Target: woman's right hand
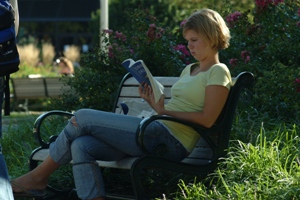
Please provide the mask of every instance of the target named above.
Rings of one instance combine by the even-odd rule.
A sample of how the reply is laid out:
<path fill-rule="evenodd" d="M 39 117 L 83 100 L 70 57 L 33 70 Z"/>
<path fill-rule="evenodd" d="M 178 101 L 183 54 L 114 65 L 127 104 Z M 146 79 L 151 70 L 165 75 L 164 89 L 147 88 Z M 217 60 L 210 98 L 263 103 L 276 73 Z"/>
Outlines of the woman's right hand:
<path fill-rule="evenodd" d="M 139 93 L 141 97 L 142 98 L 159 114 L 164 114 L 164 96 L 163 94 L 161 98 L 156 104 L 155 100 L 151 86 L 146 83 L 143 82 L 139 87 Z"/>
<path fill-rule="evenodd" d="M 139 89 L 139 93 L 142 99 L 143 98 L 151 107 L 152 102 L 154 102 L 154 98 L 151 86 L 144 82 L 140 84 Z"/>

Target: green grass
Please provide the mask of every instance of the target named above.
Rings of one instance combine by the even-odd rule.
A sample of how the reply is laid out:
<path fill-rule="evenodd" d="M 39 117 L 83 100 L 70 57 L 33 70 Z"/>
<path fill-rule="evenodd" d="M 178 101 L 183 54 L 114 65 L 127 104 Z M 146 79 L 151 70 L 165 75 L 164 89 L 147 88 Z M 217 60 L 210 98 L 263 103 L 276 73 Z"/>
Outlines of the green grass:
<path fill-rule="evenodd" d="M 22 63 L 19 67 L 19 71 L 16 73 L 11 74 L 11 77 L 14 78 L 24 78 L 28 77 L 29 74 L 41 74 L 42 76 L 49 77 L 54 77 L 61 76 L 58 72 L 56 66 L 41 66 L 37 67 L 29 66 L 23 64 L 22 66 Z"/>
<path fill-rule="evenodd" d="M 228 157 L 224 159 L 219 169 L 213 174 L 208 177 L 207 180 L 212 180 L 208 187 L 202 183 L 197 181 L 192 184 L 181 182 L 179 184 L 181 191 L 177 196 L 176 199 L 259 199 L 267 200 L 294 199 L 300 199 L 300 184 L 299 149 L 299 128 L 293 124 L 289 127 L 285 127 L 283 131 L 280 123 L 275 131 L 267 131 L 262 126 L 258 135 L 257 139 L 253 144 L 249 143 L 245 143 L 238 140 L 231 141 L 231 146 L 229 150 Z"/>
<path fill-rule="evenodd" d="M 2 124 L 3 128 L 3 137 L 1 143 L 5 157 L 10 176 L 12 177 L 16 177 L 28 172 L 29 168 L 27 164 L 28 163 L 28 159 L 30 155 L 32 150 L 38 146 L 38 144 L 34 138 L 32 132 L 32 126 L 37 115 L 25 113 L 20 113 L 12 112 L 10 116 L 3 116 Z"/>
<path fill-rule="evenodd" d="M 299 127 L 292 124 L 286 124 L 269 120 L 269 123 L 262 123 L 262 118 L 255 118 L 255 120 L 249 120 L 238 115 L 233 126 L 232 134 L 235 137 L 231 139 L 228 155 L 222 162 L 220 167 L 204 181 L 198 183 L 197 179 L 192 179 L 178 182 L 177 190 L 161 199 L 265 199 L 300 199 L 300 173 L 299 146 L 300 142 L 299 133 Z M 11 117 L 4 117 L 3 122 L 5 127 L 4 136 L 1 142 L 3 147 L 3 151 L 11 177 L 14 178 L 28 172 L 28 159 L 33 149 L 39 146 L 32 134 L 32 129 L 34 121 L 38 114 L 18 113 L 12 113 Z M 51 182 L 62 187 L 72 187 L 73 183 L 71 169 L 67 167 L 61 170 L 52 176 Z M 55 126 L 48 123 L 46 139 L 49 134 L 57 134 L 62 127 Z M 110 171 L 105 172 L 110 176 Z M 158 196 L 163 197 L 163 192 Z M 120 174 L 115 178 L 120 178 Z M 128 177 L 127 173 L 124 177 Z"/>

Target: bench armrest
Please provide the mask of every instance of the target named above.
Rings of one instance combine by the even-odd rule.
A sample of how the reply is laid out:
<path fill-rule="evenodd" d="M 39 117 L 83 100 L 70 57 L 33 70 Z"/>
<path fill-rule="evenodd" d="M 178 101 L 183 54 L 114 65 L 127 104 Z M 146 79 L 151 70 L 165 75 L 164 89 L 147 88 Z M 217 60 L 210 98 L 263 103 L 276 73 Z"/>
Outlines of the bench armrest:
<path fill-rule="evenodd" d="M 44 120 L 48 118 L 49 116 L 56 115 L 64 116 L 68 117 L 72 117 L 73 115 L 72 113 L 64 111 L 57 110 L 53 110 L 42 114 L 35 120 L 33 130 L 34 137 L 37 139 L 42 148 L 49 148 L 50 143 L 54 141 L 56 141 L 55 140 L 57 136 L 52 136 L 50 137 L 48 142 L 46 142 L 42 139 L 41 134 L 41 126 Z"/>
<path fill-rule="evenodd" d="M 188 126 L 192 127 L 200 136 L 201 137 L 206 141 L 210 148 L 214 151 L 214 150 L 217 146 L 217 145 L 212 139 L 209 134 L 209 133 L 214 132 L 216 128 L 218 127 L 214 126 L 210 128 L 207 128 L 195 123 L 193 123 L 189 121 L 176 118 L 170 116 L 162 115 L 154 115 L 152 116 L 141 121 L 141 122 L 136 132 L 136 140 L 138 145 L 140 146 L 143 151 L 147 152 L 143 142 L 144 133 L 147 126 L 152 122 L 158 120 L 166 120 L 181 123 Z"/>

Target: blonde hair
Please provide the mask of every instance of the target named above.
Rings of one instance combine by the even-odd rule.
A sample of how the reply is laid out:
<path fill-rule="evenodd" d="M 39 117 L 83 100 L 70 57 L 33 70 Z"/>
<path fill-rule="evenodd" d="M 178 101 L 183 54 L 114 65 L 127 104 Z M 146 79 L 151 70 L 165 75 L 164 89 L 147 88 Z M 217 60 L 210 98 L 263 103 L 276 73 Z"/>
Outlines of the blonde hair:
<path fill-rule="evenodd" d="M 213 10 L 209 9 L 202 9 L 198 11 L 197 11 L 190 15 L 183 27 L 183 36 L 187 30 L 192 30 L 196 32 L 202 36 L 210 45 L 213 49 L 219 50 L 228 48 L 229 44 L 230 37 L 230 32 L 224 20 L 220 15 L 220 14 Z"/>

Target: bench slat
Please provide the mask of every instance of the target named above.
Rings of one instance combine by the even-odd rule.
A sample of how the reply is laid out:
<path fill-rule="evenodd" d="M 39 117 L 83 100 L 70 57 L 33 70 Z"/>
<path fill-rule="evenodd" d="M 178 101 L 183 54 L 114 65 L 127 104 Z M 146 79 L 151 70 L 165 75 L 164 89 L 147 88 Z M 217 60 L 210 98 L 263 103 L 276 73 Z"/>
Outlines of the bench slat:
<path fill-rule="evenodd" d="M 166 87 L 171 86 L 180 79 L 179 78 L 179 77 L 153 77 L 157 80 L 163 85 Z M 123 86 L 132 85 L 139 85 L 139 84 L 134 77 L 131 77 L 127 79 L 123 84 Z"/>
<path fill-rule="evenodd" d="M 133 86 L 129 87 L 125 86 L 124 87 L 123 86 L 120 94 L 119 97 L 137 98 L 141 97 L 140 96 L 138 90 L 138 86 L 136 87 L 131 87 Z M 165 87 L 164 91 L 165 97 L 166 98 L 170 98 L 171 96 L 171 88 L 169 87 Z"/>
<path fill-rule="evenodd" d="M 12 79 L 14 90 L 14 97 L 17 99 L 24 99 L 29 98 L 31 99 L 46 95 L 44 87 L 44 80 L 42 79 L 31 79 L 27 78 L 25 79 Z"/>
<path fill-rule="evenodd" d="M 103 161 L 97 160 L 98 165 L 102 167 L 114 168 L 129 169 L 130 169 L 132 165 L 139 157 L 129 157 L 116 161 Z M 32 155 L 32 160 L 41 161 L 45 160 L 46 158 L 49 154 L 49 149 L 40 149 L 40 150 L 34 153 L 34 155 Z M 72 164 L 72 161 L 71 162 Z"/>
<path fill-rule="evenodd" d="M 66 85 L 61 81 L 60 82 L 61 77 L 48 77 L 44 78 L 13 78 L 11 79 L 13 87 L 14 93 L 14 98 L 18 100 L 23 99 L 34 99 L 41 98 L 54 97 L 58 97 L 62 94 L 64 89 L 70 89 L 70 86 Z"/>
<path fill-rule="evenodd" d="M 71 86 L 67 86 L 61 81 L 59 80 L 62 78 L 45 78 L 45 80 L 47 88 L 46 87 L 47 91 L 47 96 L 52 97 L 56 97 L 60 96 L 63 92 L 64 89 L 69 89 L 70 87 Z"/>

